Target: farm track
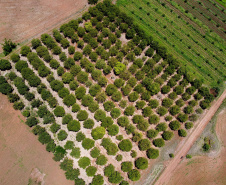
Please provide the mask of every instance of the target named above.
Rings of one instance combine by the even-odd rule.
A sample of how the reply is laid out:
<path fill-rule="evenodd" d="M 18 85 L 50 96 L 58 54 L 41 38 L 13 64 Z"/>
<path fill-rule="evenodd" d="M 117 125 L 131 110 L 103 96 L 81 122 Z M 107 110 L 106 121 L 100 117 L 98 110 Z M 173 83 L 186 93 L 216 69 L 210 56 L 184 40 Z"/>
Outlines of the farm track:
<path fill-rule="evenodd" d="M 195 6 L 195 8 L 194 10 L 191 6 L 184 2 L 179 0 L 175 0 L 175 2 L 176 2 L 186 10 L 187 10 L 192 14 L 199 19 L 204 23 L 211 29 L 215 31 L 218 35 L 224 39 L 226 39 L 226 37 L 225 33 L 218 28 L 217 28 L 216 24 L 218 23 L 225 31 L 226 29 L 226 25 L 219 19 L 215 16 L 214 15 L 210 15 L 209 11 L 205 9 L 200 5 L 194 1 L 192 3 L 193 6 Z M 211 18 L 214 22 L 214 24 L 211 24 L 212 21 L 209 21 L 205 16 L 200 14 L 200 12 L 202 12 Z M 200 9 L 200 11 L 197 10 Z"/>
<path fill-rule="evenodd" d="M 163 185 L 168 183 L 170 178 L 176 168 L 181 161 L 182 159 L 181 160 L 182 155 L 184 158 L 191 147 L 192 147 L 194 143 L 200 135 L 213 116 L 220 106 L 225 98 L 226 98 L 226 89 L 221 96 L 213 103 L 210 109 L 206 112 L 204 117 L 200 120 L 199 124 L 196 126 L 191 134 L 186 140 L 185 142 L 181 144 L 183 146 L 179 146 L 177 150 L 178 151 L 175 156 L 168 164 L 163 172 L 159 178 L 156 182 L 155 185 Z"/>

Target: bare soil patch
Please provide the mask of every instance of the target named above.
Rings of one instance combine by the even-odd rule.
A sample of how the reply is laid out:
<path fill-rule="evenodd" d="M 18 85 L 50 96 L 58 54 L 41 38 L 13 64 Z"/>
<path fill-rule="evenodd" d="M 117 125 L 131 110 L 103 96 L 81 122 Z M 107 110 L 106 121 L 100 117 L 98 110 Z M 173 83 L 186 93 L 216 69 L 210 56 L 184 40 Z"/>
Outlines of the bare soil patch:
<path fill-rule="evenodd" d="M 226 184 L 226 176 L 225 178 L 226 170 L 226 165 L 225 167 L 226 159 L 226 137 L 225 135 L 226 129 L 225 125 L 226 121 L 226 109 L 225 109 L 218 115 L 216 127 L 216 131 L 220 141 L 221 141 L 221 150 L 220 154 L 216 157 L 210 157 L 204 156 L 194 157 L 194 158 L 190 160 L 186 160 L 181 163 L 175 171 L 173 175 L 168 184 L 169 185 L 175 185 L 184 184 L 182 185 L 191 184 L 210 184 L 208 185 L 216 184 L 221 185 Z"/>
<path fill-rule="evenodd" d="M 23 123 L 25 120 L 19 111 L 15 111 L 12 106 L 8 101 L 6 96 L 0 94 L 0 159 L 0 184 L 9 185 L 15 184 L 18 185 L 23 185 L 28 184 L 29 180 L 36 181 L 34 180 L 38 179 L 42 181 L 43 175 L 41 174 L 45 174 L 44 181 L 46 185 L 72 185 L 73 181 L 67 180 L 64 174 L 64 171 L 60 169 L 59 164 L 52 159 L 53 155 L 45 150 L 45 146 L 38 142 L 37 138 L 31 131 L 28 126 Z M 36 168 L 40 171 L 39 175 L 33 173 L 33 177 L 39 177 L 37 178 L 31 178 L 32 172 Z"/>
<path fill-rule="evenodd" d="M 2 0 L 0 3 L 0 44 L 5 39 L 3 38 L 11 39 L 16 42 L 21 42 L 25 40 L 35 36 L 40 33 L 46 32 L 56 26 L 61 24 L 68 18 L 72 16 L 87 5 L 87 0 L 63 0 L 65 1 L 57 0 L 47 0 L 49 1 L 41 0 L 37 1 L 33 0 L 19 0 L 21 1 L 15 0 L 8 1 L 6 0 Z M 0 53 L 2 50 L 0 45 L 0 47 Z"/>

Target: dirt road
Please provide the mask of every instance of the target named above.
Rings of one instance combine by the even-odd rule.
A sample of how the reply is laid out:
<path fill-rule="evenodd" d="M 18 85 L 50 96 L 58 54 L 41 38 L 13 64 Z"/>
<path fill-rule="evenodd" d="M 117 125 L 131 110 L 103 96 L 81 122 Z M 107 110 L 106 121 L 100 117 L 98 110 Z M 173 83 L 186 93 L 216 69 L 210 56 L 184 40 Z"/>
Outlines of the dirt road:
<path fill-rule="evenodd" d="M 201 134 L 205 127 L 214 115 L 215 113 L 218 109 L 223 101 L 226 97 L 226 90 L 225 90 L 222 95 L 218 98 L 218 100 L 213 103 L 211 107 L 206 113 L 205 115 L 201 120 L 198 125 L 193 131 L 193 132 L 187 139 L 183 144 L 182 146 L 180 145 L 174 159 L 171 160 L 167 165 L 165 169 L 159 178 L 156 182 L 155 185 L 166 185 L 170 178 L 173 173 L 173 172 L 181 161 L 182 160 L 181 158 L 182 156 L 185 157 L 187 153 L 197 139 Z"/>

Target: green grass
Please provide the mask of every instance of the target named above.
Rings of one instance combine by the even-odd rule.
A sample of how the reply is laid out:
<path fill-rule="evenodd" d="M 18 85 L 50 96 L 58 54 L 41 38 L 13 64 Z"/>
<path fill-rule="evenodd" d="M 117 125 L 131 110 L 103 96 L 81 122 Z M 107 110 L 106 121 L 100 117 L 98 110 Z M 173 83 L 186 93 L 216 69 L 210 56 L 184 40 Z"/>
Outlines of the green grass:
<path fill-rule="evenodd" d="M 204 39 L 200 31 L 195 28 L 190 24 L 186 24 L 188 23 L 183 19 L 178 17 L 178 15 L 168 7 L 166 5 L 165 7 L 161 5 L 160 1 L 150 1 L 152 2 L 146 0 L 136 1 L 118 0 L 117 3 L 121 10 L 125 11 L 129 15 L 133 17 L 135 21 L 144 29 L 146 33 L 153 36 L 153 38 L 166 47 L 168 51 L 178 58 L 182 63 L 198 77 L 204 80 L 205 83 L 211 86 L 216 85 L 217 80 L 225 80 L 225 64 L 223 61 L 225 55 L 224 51 L 226 46 L 225 41 L 221 39 L 218 35 L 212 33 L 203 25 L 203 29 L 206 28 L 206 33 Z M 180 7 L 180 11 L 185 11 Z M 190 49 L 187 48 L 190 46 Z"/>

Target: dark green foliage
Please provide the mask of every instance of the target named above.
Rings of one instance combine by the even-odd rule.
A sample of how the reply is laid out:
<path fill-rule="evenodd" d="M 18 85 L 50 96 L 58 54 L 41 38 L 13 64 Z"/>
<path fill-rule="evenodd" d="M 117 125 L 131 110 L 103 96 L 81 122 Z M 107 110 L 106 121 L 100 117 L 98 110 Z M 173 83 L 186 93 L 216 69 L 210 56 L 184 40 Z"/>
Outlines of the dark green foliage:
<path fill-rule="evenodd" d="M 154 146 L 159 147 L 163 147 L 165 144 L 164 140 L 161 138 L 157 138 L 159 139 L 154 139 L 153 142 Z"/>
<path fill-rule="evenodd" d="M 177 116 L 177 120 L 181 121 L 179 122 L 184 122 L 188 120 L 188 115 L 184 114 L 180 114 Z"/>
<path fill-rule="evenodd" d="M 103 138 L 102 141 L 101 146 L 102 146 L 107 150 L 107 154 L 110 155 L 116 155 L 117 151 L 118 153 L 118 148 L 116 144 L 111 141 L 111 139 L 107 138 Z"/>
<path fill-rule="evenodd" d="M 87 176 L 94 176 L 97 170 L 97 168 L 93 166 L 90 166 L 86 168 L 86 172 Z"/>
<path fill-rule="evenodd" d="M 73 167 L 73 160 L 66 158 L 61 162 L 60 167 L 60 168 L 64 170 L 64 171 L 71 170 Z"/>
<path fill-rule="evenodd" d="M 107 166 L 104 168 L 104 175 L 108 177 L 109 177 L 114 173 L 115 169 L 115 167 L 111 164 Z"/>
<path fill-rule="evenodd" d="M 84 169 L 88 166 L 90 165 L 90 159 L 87 157 L 83 157 L 79 159 L 78 163 L 79 167 L 80 167 Z"/>
<path fill-rule="evenodd" d="M 167 107 L 165 108 L 169 108 L 173 103 L 173 100 L 168 98 L 164 98 L 162 101 L 162 106 Z"/>
<path fill-rule="evenodd" d="M 0 69 L 1 71 L 10 70 L 12 67 L 9 61 L 4 59 L 1 59 L 0 62 Z"/>
<path fill-rule="evenodd" d="M 74 78 L 72 74 L 68 72 L 66 72 L 62 75 L 62 79 L 63 83 L 68 84 L 69 84 Z"/>
<path fill-rule="evenodd" d="M 123 79 L 119 78 L 120 79 L 116 79 L 114 82 L 114 85 L 119 88 L 123 86 L 125 82 Z"/>
<path fill-rule="evenodd" d="M 94 125 L 94 121 L 92 119 L 88 119 L 86 120 L 85 120 L 83 124 L 84 128 L 91 129 L 92 129 Z"/>
<path fill-rule="evenodd" d="M 60 146 L 57 146 L 55 149 L 54 158 L 52 158 L 56 161 L 61 161 L 59 160 L 63 159 L 64 155 L 66 154 L 66 150 Z"/>
<path fill-rule="evenodd" d="M 94 147 L 94 145 L 95 141 L 91 139 L 87 138 L 86 138 L 82 141 L 82 145 L 84 149 L 88 150 Z"/>
<path fill-rule="evenodd" d="M 138 109 L 142 109 L 145 105 L 146 104 L 145 101 L 141 100 L 139 101 L 137 101 L 135 107 Z"/>
<path fill-rule="evenodd" d="M 8 95 L 8 99 L 10 103 L 13 103 L 21 99 L 20 98 L 17 94 L 13 94 L 11 93 L 9 94 Z M 0 84 L 0 86 L 1 86 L 1 85 Z"/>
<path fill-rule="evenodd" d="M 167 124 L 163 122 L 164 123 L 161 123 L 156 126 L 156 130 L 159 132 L 164 131 L 168 128 Z"/>
<path fill-rule="evenodd" d="M 78 132 L 80 129 L 80 122 L 76 120 L 71 120 L 67 125 L 68 130 L 71 131 Z"/>
<path fill-rule="evenodd" d="M 174 135 L 173 132 L 169 131 L 164 131 L 162 135 L 162 138 L 165 140 L 170 140 L 173 136 Z"/>
<path fill-rule="evenodd" d="M 149 101 L 149 106 L 154 109 L 158 107 L 159 104 L 157 100 L 154 99 Z"/>
<path fill-rule="evenodd" d="M 139 171 L 135 169 L 134 169 L 128 172 L 128 178 L 133 181 L 138 181 L 139 180 L 141 176 Z"/>
<path fill-rule="evenodd" d="M 76 141 L 80 142 L 85 139 L 85 135 L 81 132 L 78 132 L 76 136 Z"/>
<path fill-rule="evenodd" d="M 155 115 L 151 115 L 149 118 L 149 123 L 152 124 L 157 124 L 159 121 L 160 119 L 157 115 L 153 114 Z"/>
<path fill-rule="evenodd" d="M 74 147 L 74 142 L 72 141 L 67 141 L 65 145 L 64 146 L 65 149 L 68 150 L 75 148 Z"/>
<path fill-rule="evenodd" d="M 77 118 L 79 121 L 83 121 L 87 119 L 88 117 L 88 113 L 84 110 L 80 110 L 77 114 Z"/>
<path fill-rule="evenodd" d="M 194 126 L 192 122 L 186 122 L 185 125 L 185 127 L 187 130 L 192 128 Z"/>
<path fill-rule="evenodd" d="M 210 146 L 208 143 L 203 143 L 205 144 L 202 146 L 203 151 L 207 152 L 208 150 L 209 152 Z"/>
<path fill-rule="evenodd" d="M 53 152 L 54 154 L 56 146 L 56 145 L 52 139 L 51 141 L 47 143 L 46 148 L 47 151 L 49 152 Z"/>
<path fill-rule="evenodd" d="M 74 95 L 70 94 L 68 95 L 66 95 L 63 99 L 63 103 L 69 107 L 76 103 L 76 99 Z"/>
<path fill-rule="evenodd" d="M 169 125 L 169 127 L 172 129 L 170 130 L 174 130 L 174 131 L 179 129 L 181 125 L 180 124 L 179 122 L 175 120 L 176 121 L 171 121 Z"/>
<path fill-rule="evenodd" d="M 65 111 L 63 107 L 59 106 L 58 106 L 54 109 L 54 113 L 56 117 L 63 117 L 65 115 Z"/>
<path fill-rule="evenodd" d="M 153 129 L 151 129 L 147 131 L 147 137 L 151 139 L 155 138 L 158 134 L 158 131 Z"/>
<path fill-rule="evenodd" d="M 122 162 L 121 165 L 121 170 L 124 172 L 128 172 L 132 170 L 133 166 L 132 162 L 128 161 L 124 162 Z"/>
<path fill-rule="evenodd" d="M 99 109 L 95 112 L 94 117 L 97 121 L 103 121 L 106 116 L 106 114 L 103 110 Z"/>
<path fill-rule="evenodd" d="M 10 72 L 8 75 L 9 78 L 12 82 L 17 76 L 14 72 Z"/>
<path fill-rule="evenodd" d="M 158 107 L 157 109 L 157 113 L 161 116 L 165 115 L 168 111 L 165 107 Z"/>
<path fill-rule="evenodd" d="M 132 148 L 132 144 L 130 140 L 129 139 L 125 139 L 121 141 L 120 142 L 118 145 L 119 149 L 123 151 L 129 152 Z"/>
<path fill-rule="evenodd" d="M 110 84 L 106 87 L 106 91 L 105 91 L 108 96 L 110 96 L 114 94 L 114 92 L 118 91 L 117 90 L 116 86 L 112 84 Z"/>
<path fill-rule="evenodd" d="M 146 153 L 148 158 L 151 159 L 156 159 L 159 155 L 159 150 L 157 149 L 149 148 Z"/>
<path fill-rule="evenodd" d="M 194 112 L 192 111 L 194 111 L 192 106 L 188 105 L 190 106 L 185 107 L 183 111 L 184 111 L 185 114 L 190 114 Z"/>
<path fill-rule="evenodd" d="M 37 125 L 33 127 L 32 132 L 34 135 L 38 135 L 42 133 L 43 132 L 45 132 L 45 128 L 41 127 L 40 125 Z"/>
<path fill-rule="evenodd" d="M 141 151 L 144 151 L 150 148 L 151 144 L 149 140 L 150 139 L 142 139 L 138 142 L 138 146 Z"/>
<path fill-rule="evenodd" d="M 51 140 L 51 136 L 45 131 L 41 133 L 40 132 L 38 139 L 42 144 L 46 144 L 50 142 Z"/>
<path fill-rule="evenodd" d="M 68 135 L 66 131 L 64 130 L 60 130 L 58 134 L 57 135 L 58 139 L 61 141 L 65 140 L 66 139 Z"/>
<path fill-rule="evenodd" d="M 106 164 L 107 162 L 107 158 L 103 155 L 99 155 L 96 160 L 96 164 L 98 165 L 102 165 L 101 166 Z"/>
<path fill-rule="evenodd" d="M 187 136 L 187 132 L 183 129 L 179 129 L 178 131 L 178 135 L 181 137 L 186 137 Z"/>
<path fill-rule="evenodd" d="M 32 108 L 37 108 L 43 104 L 43 102 L 38 99 L 36 99 L 32 101 L 31 104 Z"/>
<path fill-rule="evenodd" d="M 4 42 L 2 45 L 3 52 L 6 57 L 9 53 L 11 53 L 14 48 L 16 48 L 16 46 L 17 44 L 12 42 L 11 39 L 8 39 L 8 41 L 5 37 Z"/>
<path fill-rule="evenodd" d="M 21 49 L 20 54 L 23 56 L 27 56 L 30 51 L 31 53 L 31 50 L 29 46 L 22 46 Z"/>
<path fill-rule="evenodd" d="M 126 108 L 124 112 L 125 115 L 128 116 L 132 116 L 134 114 L 135 108 L 134 106 L 130 106 L 126 107 Z"/>
<path fill-rule="evenodd" d="M 53 123 L 50 128 L 51 132 L 54 133 L 55 133 L 61 128 L 59 124 L 55 123 Z"/>
<path fill-rule="evenodd" d="M 0 85 L 0 91 L 1 93 L 6 95 L 12 92 L 13 90 L 12 86 L 6 82 L 2 83 Z M 18 87 L 20 86 L 17 87 L 20 94 L 21 94 L 22 90 L 23 90 L 23 95 L 25 93 L 25 89 L 22 89 L 24 87 Z M 20 92 L 19 89 L 19 88 L 21 88 Z"/>
<path fill-rule="evenodd" d="M 181 107 L 185 104 L 183 100 L 181 99 L 180 99 L 176 101 L 176 105 L 180 107 Z"/>
<path fill-rule="evenodd" d="M 175 115 L 179 113 L 180 111 L 180 107 L 176 105 L 172 106 L 169 110 L 170 114 L 174 116 Z"/>
<path fill-rule="evenodd" d="M 50 82 L 50 85 L 53 90 L 58 92 L 58 91 L 64 87 L 63 82 L 62 82 L 58 80 L 54 80 Z"/>
<path fill-rule="evenodd" d="M 177 94 L 175 92 L 171 92 L 168 97 L 173 100 L 175 100 L 177 98 Z"/>
<path fill-rule="evenodd" d="M 135 164 L 136 168 L 144 170 L 145 169 L 148 167 L 148 160 L 147 159 L 143 157 L 140 157 L 135 160 Z"/>
<path fill-rule="evenodd" d="M 38 121 L 35 117 L 31 117 L 27 118 L 27 119 L 25 123 L 30 127 L 34 127 L 33 126 L 37 125 Z"/>
<path fill-rule="evenodd" d="M 132 150 L 130 155 L 131 155 L 132 158 L 135 158 L 137 156 L 137 152 L 134 150 Z"/>
<path fill-rule="evenodd" d="M 76 98 L 80 100 L 80 98 L 81 100 L 84 95 L 85 95 L 86 91 L 85 87 L 79 86 L 81 87 L 78 87 L 75 91 Z"/>
<path fill-rule="evenodd" d="M 112 112 L 110 113 L 113 119 L 115 119 L 119 117 L 121 113 L 120 109 L 116 108 L 114 108 L 110 111 Z"/>
<path fill-rule="evenodd" d="M 25 106 L 23 102 L 14 102 L 13 107 L 15 110 L 22 110 Z"/>
<path fill-rule="evenodd" d="M 20 60 L 20 56 L 18 54 L 14 53 L 10 56 L 10 59 L 15 63 L 19 61 Z"/>
<path fill-rule="evenodd" d="M 91 157 L 96 158 L 100 155 L 100 150 L 98 148 L 94 147 L 90 152 Z"/>
<path fill-rule="evenodd" d="M 139 94 L 137 92 L 133 92 L 129 94 L 128 98 L 130 102 L 134 102 L 139 98 Z"/>
<path fill-rule="evenodd" d="M 28 68 L 28 65 L 26 61 L 20 60 L 15 64 L 15 66 L 16 70 L 20 72 L 22 72 L 20 71 L 24 68 Z"/>
<path fill-rule="evenodd" d="M 82 71 L 80 72 L 79 72 L 77 76 L 77 80 L 81 83 L 85 83 L 88 79 L 88 74 L 86 72 Z"/>
<path fill-rule="evenodd" d="M 167 94 L 170 90 L 170 86 L 164 85 L 161 89 L 162 94 Z"/>
<path fill-rule="evenodd" d="M 99 175 L 95 175 L 91 183 L 91 185 L 103 185 L 104 183 L 103 176 L 102 176 L 98 174 Z"/>
<path fill-rule="evenodd" d="M 116 125 L 111 125 L 107 128 L 108 134 L 108 135 L 113 136 L 117 135 L 119 131 L 119 127 Z"/>
<path fill-rule="evenodd" d="M 116 156 L 116 159 L 117 161 L 121 161 L 123 157 L 120 153 L 119 155 Z"/>

